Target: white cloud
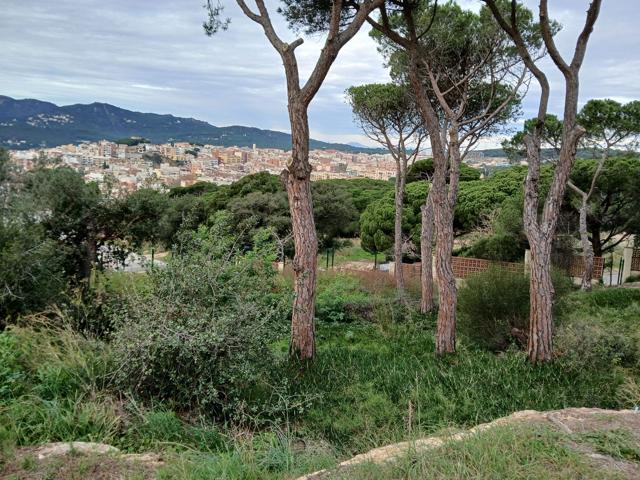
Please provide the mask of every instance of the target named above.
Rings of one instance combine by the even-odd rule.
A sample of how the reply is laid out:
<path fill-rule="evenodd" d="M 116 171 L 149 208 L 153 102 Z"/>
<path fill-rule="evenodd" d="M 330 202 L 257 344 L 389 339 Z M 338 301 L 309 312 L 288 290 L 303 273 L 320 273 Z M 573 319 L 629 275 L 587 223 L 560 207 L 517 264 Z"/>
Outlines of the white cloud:
<path fill-rule="evenodd" d="M 267 128 L 276 124 L 289 131 L 284 74 L 281 60 L 266 40 L 259 26 L 243 16 L 233 1 L 226 0 L 227 14 L 233 19 L 229 29 L 213 38 L 205 37 L 201 25 L 206 16 L 200 0 L 138 0 L 59 0 L 53 3 L 34 0 L 3 0 L 3 11 L 0 17 L 0 42 L 2 46 L 3 74 L 0 78 L 0 94 L 41 99 L 61 104 L 100 101 L 139 111 L 150 111 L 199 118 L 218 125 L 240 124 Z M 605 2 L 590 44 L 581 77 L 581 99 L 612 97 L 627 100 L 640 98 L 640 57 L 640 38 L 636 33 L 640 2 Z M 310 108 L 310 122 L 313 134 L 322 139 L 370 144 L 353 122 L 349 107 L 345 104 L 343 93 L 350 85 L 390 80 L 366 26 L 341 52 Z M 557 37 L 559 49 L 565 54 L 570 53 L 588 5 L 588 0 L 556 0 L 550 14 L 565 25 Z M 322 37 L 307 38 L 297 52 L 302 78 L 309 76 L 322 45 Z M 548 59 L 541 63 L 549 73 L 552 86 L 551 110 L 561 112 L 563 87 L 561 76 Z M 268 0 L 277 29 L 288 41 L 296 37 L 274 11 L 279 1 Z M 523 105 L 524 115 L 529 118 L 535 113 L 537 88 L 533 85 Z M 478 9 L 482 3 L 478 0 L 460 0 L 466 7 Z M 537 8 L 537 0 L 526 0 L 531 9 Z"/>

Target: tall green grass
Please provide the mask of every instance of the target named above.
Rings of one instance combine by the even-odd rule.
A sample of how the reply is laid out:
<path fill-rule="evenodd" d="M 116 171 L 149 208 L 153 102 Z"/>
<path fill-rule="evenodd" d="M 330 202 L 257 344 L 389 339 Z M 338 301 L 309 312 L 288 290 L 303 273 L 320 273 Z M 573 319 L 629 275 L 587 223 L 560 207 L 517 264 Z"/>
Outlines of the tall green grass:
<path fill-rule="evenodd" d="M 575 439 L 544 426 L 534 424 L 526 425 L 497 427 L 461 441 L 451 441 L 427 453 L 418 454 L 414 452 L 384 465 L 365 464 L 356 468 L 336 472 L 325 477 L 328 480 L 371 480 L 466 479 L 472 480 L 507 479 L 547 479 L 551 480 L 587 478 L 597 480 L 631 478 L 612 468 L 602 468 L 575 448 Z"/>
<path fill-rule="evenodd" d="M 299 390 L 313 396 L 312 405 L 298 423 L 303 434 L 327 439 L 344 452 L 352 453 L 408 437 L 424 435 L 449 426 L 468 426 L 488 421 L 524 409 L 545 410 L 576 406 L 618 407 L 616 393 L 625 380 L 622 372 L 613 368 L 584 370 L 576 362 L 560 359 L 549 365 L 532 366 L 522 352 L 511 351 L 498 355 L 472 350 L 460 342 L 459 351 L 455 356 L 436 358 L 431 324 L 407 323 L 408 324 L 334 326 L 324 325 L 319 328 L 319 357 L 298 383 Z"/>
<path fill-rule="evenodd" d="M 549 365 L 531 366 L 523 353 L 513 349 L 497 354 L 477 350 L 461 336 L 457 355 L 438 358 L 433 354 L 435 318 L 416 315 L 397 315 L 388 298 L 371 298 L 376 313 L 371 318 L 344 323 L 319 321 L 317 331 L 318 359 L 304 371 L 286 362 L 286 338 L 274 345 L 277 360 L 272 367 L 276 384 L 247 393 L 264 397 L 252 403 L 264 407 L 248 412 L 257 421 L 238 424 L 220 422 L 186 411 L 177 411 L 169 403 L 137 401 L 129 392 L 116 389 L 110 380 L 121 359 L 114 359 L 107 342 L 82 336 L 68 328 L 37 323 L 0 332 L 0 441 L 5 445 L 31 445 L 54 441 L 88 440 L 108 443 L 128 451 L 165 450 L 171 459 L 160 478 L 284 478 L 335 465 L 337 460 L 384 444 L 424 436 L 449 427 L 467 427 L 526 409 L 544 410 L 583 406 L 613 408 L 636 405 L 640 398 L 637 361 L 639 303 L 635 294 L 594 292 L 590 295 L 575 292 L 563 300 L 558 319 L 558 347 L 562 356 Z M 364 301 L 379 284 L 372 281 L 357 285 L 337 274 L 335 282 L 349 287 L 352 297 Z M 321 288 L 331 293 L 332 276 L 327 276 Z"/>

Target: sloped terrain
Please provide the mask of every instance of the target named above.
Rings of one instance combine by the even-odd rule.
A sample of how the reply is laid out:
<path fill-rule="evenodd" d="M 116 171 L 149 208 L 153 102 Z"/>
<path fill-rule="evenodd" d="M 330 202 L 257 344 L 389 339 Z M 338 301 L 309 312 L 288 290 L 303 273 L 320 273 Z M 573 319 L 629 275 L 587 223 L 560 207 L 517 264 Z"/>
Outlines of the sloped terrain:
<path fill-rule="evenodd" d="M 299 478 L 298 480 L 357 479 L 480 478 L 539 478 L 540 472 L 546 471 L 545 478 L 603 478 L 640 479 L 640 412 L 629 410 L 618 411 L 584 408 L 570 408 L 562 410 L 543 412 L 530 410 L 522 411 L 464 431 L 435 436 L 384 446 L 356 456 L 339 464 L 335 469 L 316 472 Z M 501 460 L 494 459 L 491 453 L 497 453 Z"/>

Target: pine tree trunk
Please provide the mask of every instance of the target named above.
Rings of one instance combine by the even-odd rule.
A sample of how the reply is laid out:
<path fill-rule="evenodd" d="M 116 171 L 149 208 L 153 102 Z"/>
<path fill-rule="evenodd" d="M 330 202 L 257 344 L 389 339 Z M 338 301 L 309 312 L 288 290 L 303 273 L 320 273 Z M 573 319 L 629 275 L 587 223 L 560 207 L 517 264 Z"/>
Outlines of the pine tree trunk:
<path fill-rule="evenodd" d="M 293 260 L 294 284 L 294 294 L 291 324 L 290 356 L 300 360 L 309 360 L 315 356 L 315 323 L 314 325 L 316 279 L 318 244 L 314 220 L 310 177 L 311 169 L 308 160 L 309 131 L 306 107 L 290 98 L 289 109 L 292 131 L 292 160 L 287 170 L 282 173 L 288 196 L 292 225 L 295 252 Z"/>
<path fill-rule="evenodd" d="M 88 286 L 92 273 L 97 260 L 97 243 L 95 238 L 93 232 L 90 232 L 87 238 L 84 243 L 84 255 L 82 267 L 82 280 L 86 281 Z"/>
<path fill-rule="evenodd" d="M 457 289 L 452 267 L 451 257 L 453 245 L 452 219 L 447 205 L 435 209 L 436 241 L 436 268 L 438 283 L 439 304 L 436 337 L 436 353 L 440 355 L 455 352 L 456 338 L 456 321 Z"/>
<path fill-rule="evenodd" d="M 587 223 L 588 203 L 586 196 L 582 199 L 579 216 L 579 229 L 583 253 L 584 269 L 582 280 L 581 289 L 584 291 L 591 291 L 592 285 L 591 283 L 593 275 L 594 265 L 594 251 L 588 237 Z"/>
<path fill-rule="evenodd" d="M 439 155 L 434 155 L 434 161 L 437 157 L 441 167 L 434 172 L 434 178 L 432 188 L 434 194 L 434 213 L 436 229 L 436 268 L 438 280 L 439 301 L 438 320 L 436 335 L 436 354 L 454 353 L 456 344 L 456 322 L 457 288 L 452 266 L 452 258 L 454 234 L 453 230 L 454 210 L 456 204 L 460 173 L 461 157 L 459 139 L 459 127 L 456 122 L 452 120 L 448 132 L 448 155 L 444 155 L 444 151 Z M 448 186 L 446 177 L 447 169 L 442 167 L 449 160 L 449 179 Z"/>
<path fill-rule="evenodd" d="M 594 255 L 599 257 L 603 256 L 603 251 L 601 239 L 601 229 L 599 223 L 593 223 L 591 229 L 591 242 L 594 254 Z"/>
<path fill-rule="evenodd" d="M 531 242 L 531 260 L 530 297 L 530 315 L 528 349 L 528 357 L 532 363 L 545 362 L 552 360 L 553 346 L 552 340 L 553 332 L 553 320 L 552 311 L 554 292 L 550 271 L 551 253 L 551 242 L 541 238 L 539 242 Z"/>
<path fill-rule="evenodd" d="M 403 244 L 402 227 L 403 203 L 406 177 L 403 165 L 406 160 L 397 157 L 396 163 L 395 207 L 394 238 L 394 253 L 395 273 L 396 291 L 399 298 L 404 297 L 404 277 L 402 257 L 402 248 Z"/>
<path fill-rule="evenodd" d="M 433 198 L 433 202 L 436 238 L 435 263 L 438 282 L 438 295 L 439 301 L 436 337 L 436 354 L 440 355 L 455 352 L 456 334 L 456 320 L 457 290 L 451 260 L 453 245 L 453 220 L 446 187 L 446 170 L 441 168 L 434 175 L 431 194 Z"/>
<path fill-rule="evenodd" d="M 428 194 L 425 204 L 421 206 L 422 217 L 421 224 L 421 312 L 424 314 L 431 312 L 434 308 L 434 301 L 433 296 L 434 292 L 433 277 L 433 253 L 434 219 L 433 206 L 431 196 Z"/>

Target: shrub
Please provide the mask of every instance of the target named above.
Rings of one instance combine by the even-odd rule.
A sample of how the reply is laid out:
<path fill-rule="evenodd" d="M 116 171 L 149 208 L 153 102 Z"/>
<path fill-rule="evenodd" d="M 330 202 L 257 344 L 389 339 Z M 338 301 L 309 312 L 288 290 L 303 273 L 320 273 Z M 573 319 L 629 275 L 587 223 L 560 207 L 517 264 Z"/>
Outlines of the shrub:
<path fill-rule="evenodd" d="M 459 331 L 467 337 L 476 346 L 493 351 L 503 351 L 513 342 L 523 345 L 528 334 L 529 300 L 529 278 L 521 274 L 507 271 L 496 266 L 484 272 L 472 275 L 466 279 L 464 286 L 460 288 L 458 299 L 459 321 Z M 554 270 L 552 276 L 557 300 L 572 289 L 570 281 L 565 274 Z"/>
<path fill-rule="evenodd" d="M 471 340 L 476 345 L 491 350 L 503 350 L 511 343 L 514 333 L 525 332 L 528 321 L 529 307 L 529 282 L 527 277 L 521 274 L 503 270 L 497 267 L 492 267 L 488 271 L 470 276 L 460 290 L 458 300 L 458 308 L 460 313 L 459 326 L 459 331 Z"/>
<path fill-rule="evenodd" d="M 615 365 L 631 368 L 640 369 L 640 333 L 637 327 L 640 316 L 640 291 L 632 289 L 623 289 L 614 288 L 597 290 L 590 292 L 577 292 L 563 300 L 562 314 L 559 318 L 556 339 L 557 351 L 585 368 L 598 367 L 610 368 Z"/>
<path fill-rule="evenodd" d="M 0 327 L 10 319 L 19 315 L 39 310 L 54 302 L 67 285 L 63 266 L 63 254 L 54 241 L 45 238 L 43 233 L 39 228 L 29 225 L 5 223 L 3 219 L 0 223 Z"/>
<path fill-rule="evenodd" d="M 582 301 L 590 306 L 603 308 L 606 307 L 623 309 L 634 303 L 640 303 L 640 290 L 627 288 L 608 288 L 595 290 L 588 295 L 585 295 Z"/>
<path fill-rule="evenodd" d="M 524 249 L 519 239 L 512 235 L 506 234 L 495 234 L 488 237 L 481 238 L 464 252 L 464 256 L 469 257 L 485 259 L 489 260 L 510 262 L 521 261 L 524 256 Z"/>
<path fill-rule="evenodd" d="M 316 316 L 320 321 L 341 322 L 349 322 L 361 319 L 370 319 L 372 312 L 372 300 L 369 294 L 362 289 L 356 277 L 344 274 L 326 274 L 318 277 L 318 291 L 316 301 Z"/>
<path fill-rule="evenodd" d="M 201 227 L 198 232 L 185 234 L 165 268 L 151 271 L 149 291 L 127 297 L 124 308 L 118 315 L 119 329 L 114 336 L 114 350 L 121 363 L 117 369 L 116 380 L 121 386 L 133 389 L 143 398 L 169 400 L 182 409 L 192 407 L 214 414 L 232 412 L 247 391 L 254 389 L 262 376 L 273 366 L 274 360 L 268 344 L 279 334 L 278 322 L 281 318 L 283 296 L 274 294 L 273 248 L 263 236 L 255 239 L 253 251 L 241 252 L 222 219 L 218 219 L 211 228 Z"/>

